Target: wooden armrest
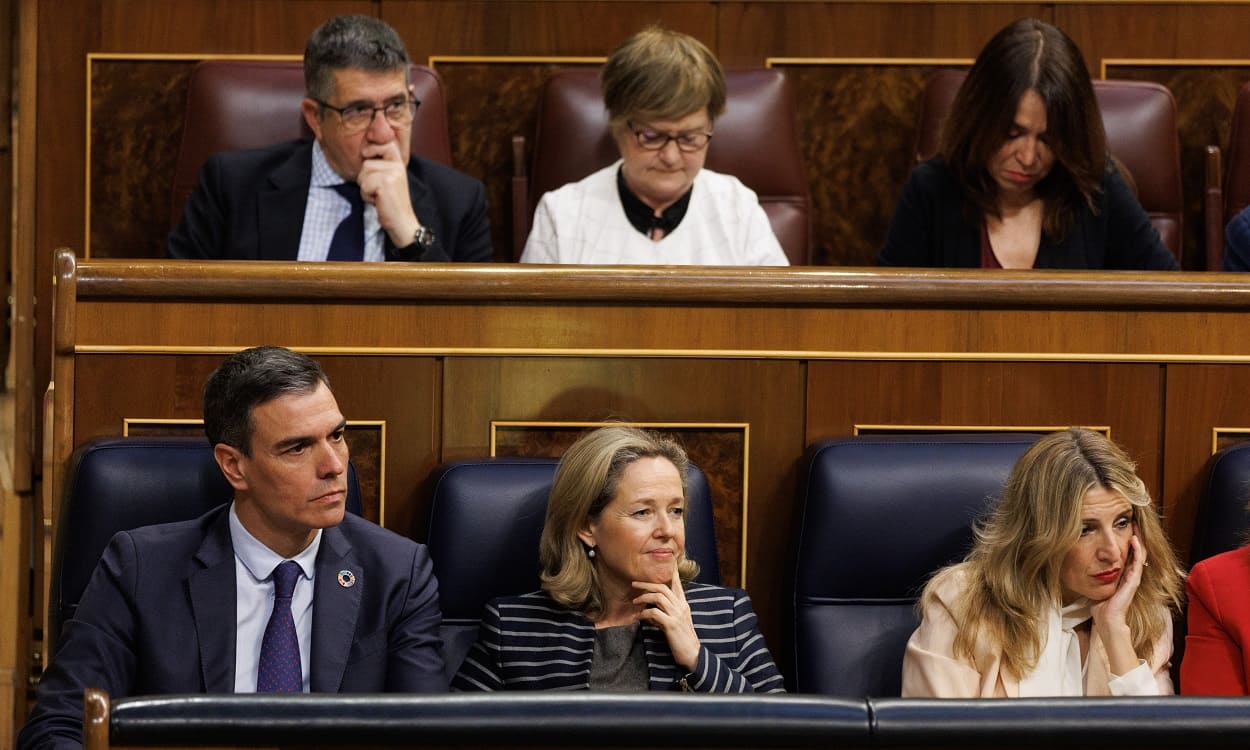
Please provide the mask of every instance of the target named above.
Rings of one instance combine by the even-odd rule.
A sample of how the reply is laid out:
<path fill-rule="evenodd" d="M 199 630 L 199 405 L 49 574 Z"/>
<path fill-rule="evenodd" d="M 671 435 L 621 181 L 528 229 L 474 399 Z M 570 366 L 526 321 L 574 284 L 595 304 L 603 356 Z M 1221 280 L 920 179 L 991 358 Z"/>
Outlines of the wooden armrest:
<path fill-rule="evenodd" d="M 1205 252 L 1206 270 L 1221 271 L 1224 248 L 1224 214 L 1222 184 L 1223 180 L 1221 149 L 1217 146 L 1209 144 L 1206 148 L 1206 156 L 1204 166 L 1204 184 L 1203 207 L 1205 235 Z"/>
<path fill-rule="evenodd" d="M 525 160 L 526 138 L 522 135 L 513 135 L 512 140 L 513 159 L 512 196 L 512 261 L 519 261 L 529 233 L 531 219 L 528 208 L 528 189 L 529 185 Z"/>

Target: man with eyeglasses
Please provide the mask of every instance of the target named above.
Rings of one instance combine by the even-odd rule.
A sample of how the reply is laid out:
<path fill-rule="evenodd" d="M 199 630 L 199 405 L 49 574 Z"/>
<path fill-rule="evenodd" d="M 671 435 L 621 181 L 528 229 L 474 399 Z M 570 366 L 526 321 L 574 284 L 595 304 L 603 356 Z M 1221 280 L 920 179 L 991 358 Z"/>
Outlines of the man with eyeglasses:
<path fill-rule="evenodd" d="M 611 131 L 622 158 L 617 163 L 542 196 L 520 261 L 539 263 L 783 266 L 789 263 L 754 192 L 736 178 L 703 168 L 713 133 L 713 123 L 726 109 L 726 86 L 721 66 L 709 49 L 692 36 L 654 26 L 635 34 L 611 54 L 602 72 L 602 89 Z"/>
<path fill-rule="evenodd" d="M 181 222 L 168 239 L 167 252 L 171 258 L 208 259 L 419 261 L 490 261 L 493 256 L 483 183 L 445 166 L 410 154 L 411 127 L 418 106 L 408 79 L 409 55 L 395 30 L 377 18 L 356 15 L 334 17 L 312 32 L 304 52 L 306 94 L 301 111 L 316 139 L 291 141 L 266 148 L 218 153 L 209 159 L 201 170 L 199 186 L 186 205 Z"/>

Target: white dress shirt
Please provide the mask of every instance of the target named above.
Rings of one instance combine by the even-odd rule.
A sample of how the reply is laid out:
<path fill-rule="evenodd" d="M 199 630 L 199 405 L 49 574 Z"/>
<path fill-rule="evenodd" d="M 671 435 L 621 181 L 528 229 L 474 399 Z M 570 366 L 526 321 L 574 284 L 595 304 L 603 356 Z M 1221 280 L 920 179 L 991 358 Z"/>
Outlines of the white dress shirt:
<path fill-rule="evenodd" d="M 314 142 L 312 152 L 312 172 L 297 260 L 302 261 L 326 261 L 329 254 L 330 244 L 339 225 L 351 212 L 351 203 L 333 188 L 346 182 L 329 164 L 319 142 Z M 384 238 L 376 207 L 366 202 L 364 209 L 364 261 L 385 261 Z"/>
<path fill-rule="evenodd" d="M 256 691 L 261 642 L 274 606 L 273 569 L 287 559 L 274 552 L 253 536 L 241 523 L 233 502 L 229 512 L 229 525 L 235 557 L 236 593 L 235 693 L 250 693 Z M 292 559 L 301 567 L 302 574 L 297 580 L 292 599 L 291 609 L 299 642 L 303 692 L 309 691 L 311 641 L 315 563 L 323 532 L 318 530 L 312 542 Z"/>

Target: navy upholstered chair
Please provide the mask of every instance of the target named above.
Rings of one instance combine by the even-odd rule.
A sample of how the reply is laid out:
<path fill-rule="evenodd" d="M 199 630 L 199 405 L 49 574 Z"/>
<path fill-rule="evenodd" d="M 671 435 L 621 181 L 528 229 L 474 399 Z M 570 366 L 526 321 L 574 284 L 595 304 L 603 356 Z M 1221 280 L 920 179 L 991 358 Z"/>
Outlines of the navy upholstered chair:
<path fill-rule="evenodd" d="M 1250 526 L 1250 512 L 1246 509 L 1250 498 L 1250 443 L 1241 443 L 1217 452 L 1210 460 L 1207 485 L 1195 521 L 1194 535 L 1190 558 L 1191 564 L 1244 545 Z"/>
<path fill-rule="evenodd" d="M 793 631 L 792 674 L 796 691 L 848 697 L 900 695 L 903 648 L 917 624 L 913 608 L 924 583 L 938 568 L 961 559 L 972 545 L 972 525 L 990 507 L 1015 461 L 1037 439 L 1037 435 L 1008 434 L 857 437 L 820 442 L 809 449 L 800 497 L 793 596 Z"/>
<path fill-rule="evenodd" d="M 211 446 L 205 438 L 162 437 L 102 438 L 78 447 L 71 459 L 65 492 L 62 498 L 50 582 L 48 643 L 56 648 L 63 622 L 73 616 L 81 596 L 109 540 L 117 532 L 148 525 L 193 519 L 232 498 L 232 490 L 215 461 Z M 359 514 L 362 505 L 355 472 L 349 463 L 347 510 Z"/>
<path fill-rule="evenodd" d="M 545 518 L 547 500 L 557 463 L 556 459 L 500 458 L 458 461 L 439 467 L 434 480 L 428 544 L 439 586 L 445 658 L 449 676 L 453 675 L 476 639 L 483 607 L 495 597 L 525 593 L 539 589 L 538 547 Z M 692 464 L 689 471 L 686 546 L 688 556 L 700 564 L 699 582 L 719 584 L 719 563 L 715 542 L 711 496 L 705 475 Z"/>

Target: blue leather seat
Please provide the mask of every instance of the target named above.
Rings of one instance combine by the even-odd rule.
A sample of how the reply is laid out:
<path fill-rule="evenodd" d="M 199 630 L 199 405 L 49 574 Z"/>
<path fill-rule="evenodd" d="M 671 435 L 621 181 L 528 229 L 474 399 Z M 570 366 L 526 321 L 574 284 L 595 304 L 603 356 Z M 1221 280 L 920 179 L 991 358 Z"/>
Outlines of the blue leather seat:
<path fill-rule="evenodd" d="M 791 673 L 796 691 L 848 697 L 895 696 L 900 694 L 902 658 L 906 642 L 917 625 L 913 605 L 932 572 L 963 557 L 971 546 L 973 522 L 988 509 L 1018 457 L 1037 439 L 1036 435 L 1008 434 L 964 435 L 858 437 L 820 442 L 809 449 L 800 498 L 793 596 L 793 645 Z"/>
<path fill-rule="evenodd" d="M 484 606 L 495 597 L 525 593 L 539 589 L 538 547 L 545 518 L 547 500 L 557 463 L 556 459 L 498 458 L 466 460 L 445 464 L 436 471 L 433 489 L 428 544 L 439 586 L 445 661 L 449 677 L 453 675 L 475 640 Z M 688 556 L 700 563 L 699 582 L 719 584 L 719 562 L 716 548 L 710 492 L 705 475 L 694 466 L 689 467 L 686 547 Z"/>
<path fill-rule="evenodd" d="M 50 585 L 48 643 L 57 646 L 63 622 L 73 616 L 79 600 L 109 540 L 117 532 L 142 526 L 193 519 L 232 499 L 233 491 L 214 460 L 212 448 L 205 438 L 157 437 L 102 438 L 80 446 L 71 458 L 66 487 L 61 503 Z M 347 509 L 359 515 L 362 501 L 354 468 L 349 464 Z"/>
<path fill-rule="evenodd" d="M 1246 542 L 1246 532 L 1250 529 L 1250 512 L 1246 509 L 1250 498 L 1250 443 L 1241 443 L 1217 452 L 1210 460 L 1207 485 L 1195 519 L 1194 537 L 1190 553 L 1191 563 L 1240 547 Z"/>

